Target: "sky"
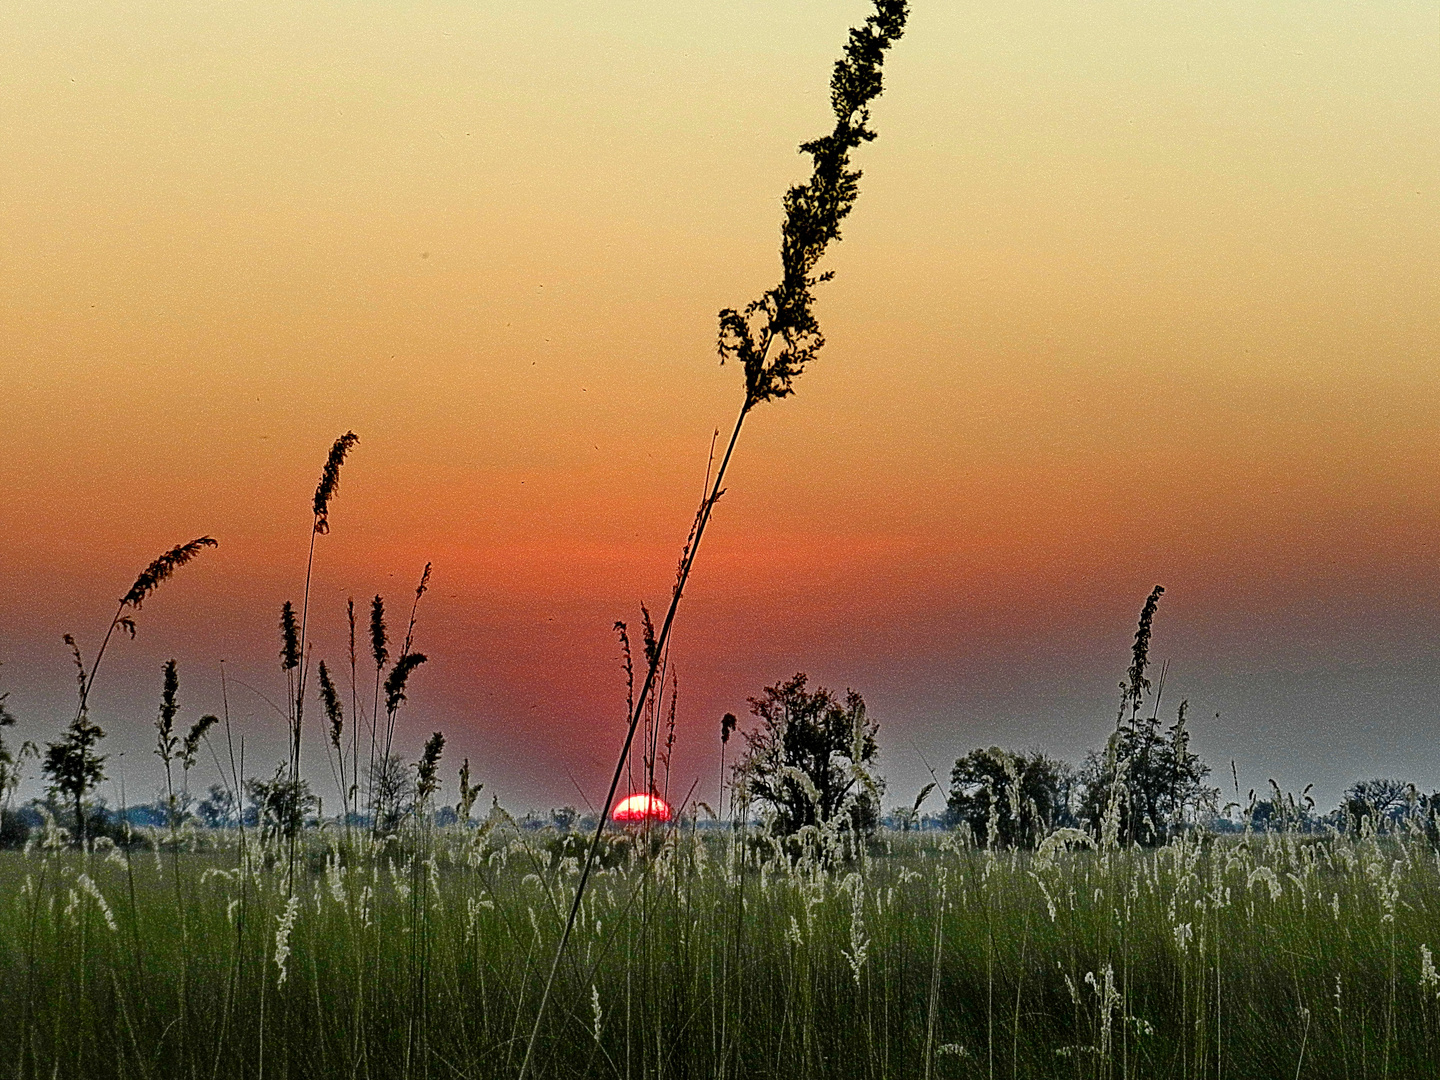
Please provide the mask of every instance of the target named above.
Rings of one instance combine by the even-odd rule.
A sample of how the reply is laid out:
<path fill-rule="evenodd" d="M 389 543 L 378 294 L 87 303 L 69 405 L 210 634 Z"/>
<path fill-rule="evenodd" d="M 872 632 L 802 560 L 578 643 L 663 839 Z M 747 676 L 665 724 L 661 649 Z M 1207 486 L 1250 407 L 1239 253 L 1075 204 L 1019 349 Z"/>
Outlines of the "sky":
<path fill-rule="evenodd" d="M 220 710 L 223 660 L 233 727 L 256 774 L 283 757 L 277 613 L 303 591 L 312 495 L 329 444 L 348 429 L 360 435 L 316 550 L 309 638 L 348 688 L 344 602 L 382 594 L 403 624 L 423 565 L 434 573 L 417 613 L 416 647 L 427 654 L 399 720 L 399 749 L 413 757 L 432 729 L 446 732 L 446 796 L 461 760 L 512 810 L 599 805 L 624 731 L 625 683 L 612 623 L 664 605 L 702 485 L 712 433 L 733 423 L 743 384 L 714 354 L 716 313 L 775 284 L 781 194 L 807 174 L 796 145 L 829 129 L 827 78 L 860 0 L 684 2 L 42 2 L 14 0 L 0 17 L 0 376 L 5 389 L 0 511 L 0 679 L 22 739 L 53 739 L 75 707 L 66 632 L 92 657 L 121 593 L 156 553 L 201 534 L 220 541 L 144 604 L 135 638 L 111 646 L 90 701 L 111 753 L 108 799 L 149 797 L 163 778 L 150 751 L 164 659 L 179 662 L 182 721 Z M 889 806 L 978 746 L 1034 747 L 1077 762 L 1110 731 L 1140 605 L 1164 584 L 1151 656 L 1169 662 L 1162 714 L 1188 699 L 1193 741 L 1229 797 L 1276 782 L 1332 806 L 1349 781 L 1384 774 L 1440 788 L 1440 18 L 1433 2 L 919 3 L 887 64 L 856 208 L 828 257 L 817 310 L 828 344 L 789 398 L 751 413 L 676 625 L 677 739 L 670 789 L 713 801 L 720 768 L 719 717 L 790 674 L 861 693 L 878 722 Z M 327 803 L 335 796 L 317 733 L 305 766 Z M 202 760 L 191 787 L 217 779 Z"/>

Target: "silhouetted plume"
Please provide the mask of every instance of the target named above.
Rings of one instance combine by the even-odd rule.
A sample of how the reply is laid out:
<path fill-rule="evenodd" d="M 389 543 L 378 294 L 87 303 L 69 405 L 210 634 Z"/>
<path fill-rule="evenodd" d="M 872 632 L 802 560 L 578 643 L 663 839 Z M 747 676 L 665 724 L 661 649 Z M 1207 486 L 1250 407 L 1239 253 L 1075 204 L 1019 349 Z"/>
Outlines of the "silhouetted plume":
<path fill-rule="evenodd" d="M 159 585 L 172 576 L 175 570 L 189 562 L 204 548 L 217 546 L 217 541 L 207 535 L 171 549 L 157 558 L 139 575 L 130 589 L 120 601 L 120 605 L 139 610 L 145 600 Z M 134 626 L 127 620 L 116 621 L 129 624 L 124 627 L 134 636 Z"/>
<path fill-rule="evenodd" d="M 729 738 L 736 728 L 738 723 L 737 717 L 732 713 L 727 712 L 722 718 L 721 727 L 721 732 L 722 744 L 727 744 Z"/>
<path fill-rule="evenodd" d="M 628 628 L 626 623 L 617 620 L 614 625 L 614 629 L 618 634 L 622 648 L 624 665 L 627 678 L 627 717 L 634 713 L 634 670 L 632 652 L 628 634 Z"/>
<path fill-rule="evenodd" d="M 387 711 L 394 713 L 402 702 L 406 700 L 405 690 L 408 679 L 413 670 L 428 660 L 424 653 L 408 653 L 399 657 L 384 683 Z"/>
<path fill-rule="evenodd" d="M 187 769 L 193 766 L 200 741 L 205 736 L 209 729 L 219 722 L 219 718 L 211 714 L 206 714 L 201 717 L 189 730 L 184 738 L 182 750 L 183 763 Z"/>
<path fill-rule="evenodd" d="M 80 651 L 74 637 L 67 632 L 63 637 L 64 642 L 70 647 L 73 661 L 77 670 L 77 680 L 82 701 L 82 709 L 86 691 L 87 679 Z"/>
<path fill-rule="evenodd" d="M 859 171 L 849 168 L 849 152 L 875 136 L 868 128 L 868 105 L 882 90 L 881 68 L 886 50 L 902 35 L 908 11 L 906 0 L 873 0 L 873 12 L 862 25 L 850 31 L 843 58 L 834 65 L 830 87 L 835 126 L 830 134 L 799 147 L 813 158 L 813 171 L 809 182 L 791 187 L 785 194 L 781 244 L 782 281 L 740 311 L 730 308 L 720 311 L 717 344 L 721 364 L 731 359 L 744 366 L 746 393 L 729 442 L 704 498 L 682 556 L 669 606 L 655 641 L 646 640 L 648 667 L 633 709 L 603 810 L 599 815 L 535 1014 L 518 1080 L 527 1080 L 557 971 L 576 921 L 614 797 L 629 758 L 634 736 L 664 654 L 672 624 L 711 513 L 723 489 L 724 476 L 746 415 L 758 403 L 791 395 L 795 380 L 825 343 L 813 313 L 813 287 L 832 275 L 813 272 L 858 196 Z"/>
<path fill-rule="evenodd" d="M 1153 619 L 1157 611 L 1159 598 L 1165 591 L 1161 585 L 1155 585 L 1142 610 L 1134 640 L 1132 664 L 1127 673 L 1128 682 L 1121 685 L 1122 692 L 1121 711 L 1122 717 L 1128 702 L 1133 712 L 1139 709 L 1144 692 L 1151 684 L 1144 674 L 1148 663 L 1148 649 L 1151 636 Z"/>
<path fill-rule="evenodd" d="M 416 786 L 417 800 L 423 804 L 438 788 L 437 774 L 445 739 L 442 732 L 434 732 L 424 747 L 421 759 L 417 764 Z"/>
<path fill-rule="evenodd" d="M 432 563 L 427 561 L 423 569 L 421 577 L 415 591 L 415 596 L 404 642 L 402 646 L 402 655 L 408 654 L 411 650 L 419 602 L 428 588 L 428 582 L 431 575 Z"/>
<path fill-rule="evenodd" d="M 158 733 L 156 753 L 167 762 L 174 756 L 179 740 L 173 733 L 175 717 L 178 711 L 178 676 L 176 660 L 172 659 L 163 664 L 162 699 L 156 723 Z"/>
<path fill-rule="evenodd" d="M 760 402 L 791 395 L 793 381 L 825 343 L 812 310 L 814 286 L 830 279 L 831 273 L 816 275 L 812 272 L 831 241 L 840 238 L 840 224 L 855 204 L 861 171 L 849 168 L 849 151 L 876 136 L 868 127 L 869 103 L 883 91 L 881 72 L 885 51 L 902 35 L 908 11 L 906 0 L 875 0 L 875 10 L 861 27 L 851 29 L 843 58 L 835 63 L 831 83 L 831 103 L 837 122 L 831 134 L 801 145 L 800 150 L 813 158 L 813 174 L 808 182 L 790 187 L 785 196 L 781 246 L 782 282 L 740 312 L 729 308 L 720 311 L 718 345 L 721 362 L 734 359 L 744 365 L 746 380 L 745 411 Z M 778 341 L 780 353 L 767 361 L 767 355 Z"/>
<path fill-rule="evenodd" d="M 382 668 L 389 660 L 388 641 L 383 598 L 378 594 L 372 599 L 370 622 L 372 652 L 377 668 Z"/>
<path fill-rule="evenodd" d="M 298 667 L 300 660 L 299 628 L 292 603 L 288 600 L 283 603 L 280 621 L 281 643 L 280 657 L 282 662 L 282 670 L 289 671 Z"/>
<path fill-rule="evenodd" d="M 355 603 L 352 596 L 347 602 L 347 615 L 349 635 L 348 640 L 348 656 L 352 670 L 352 682 L 353 680 L 353 671 L 356 661 L 356 626 Z"/>
<path fill-rule="evenodd" d="M 483 787 L 483 783 L 470 784 L 470 769 L 467 756 L 463 761 L 459 773 L 459 784 L 460 796 L 456 806 L 456 814 L 462 822 L 469 820 L 470 813 L 476 798 Z"/>
<path fill-rule="evenodd" d="M 914 802 L 911 811 L 912 818 L 918 818 L 919 809 L 923 802 L 936 787 L 936 782 L 932 781 L 921 789 Z"/>
<path fill-rule="evenodd" d="M 339 751 L 344 722 L 342 702 L 326 665 L 322 659 L 318 669 L 320 697 L 330 726 L 329 734 L 332 745 Z"/>
<path fill-rule="evenodd" d="M 676 714 L 678 694 L 678 673 L 672 674 L 671 683 L 671 693 L 667 724 L 667 733 L 665 749 L 662 759 L 668 776 L 675 737 Z"/>
<path fill-rule="evenodd" d="M 315 493 L 313 505 L 314 517 L 314 532 L 320 534 L 328 533 L 328 511 L 330 500 L 338 492 L 340 480 L 340 470 L 350 449 L 360 440 L 352 431 L 347 431 L 344 435 L 337 439 L 330 450 Z"/>
<path fill-rule="evenodd" d="M 652 619 L 646 606 L 642 603 L 642 635 L 647 663 L 652 668 L 658 664 L 659 658 L 659 653 L 655 630 Z"/>

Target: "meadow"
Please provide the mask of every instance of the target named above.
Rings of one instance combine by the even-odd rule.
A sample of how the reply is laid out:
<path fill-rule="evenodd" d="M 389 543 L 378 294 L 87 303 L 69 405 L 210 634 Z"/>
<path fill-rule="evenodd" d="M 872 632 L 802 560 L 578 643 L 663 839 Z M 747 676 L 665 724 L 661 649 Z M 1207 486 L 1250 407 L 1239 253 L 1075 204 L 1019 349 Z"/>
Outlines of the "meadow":
<path fill-rule="evenodd" d="M 552 1077 L 1428 1077 L 1440 1075 L 1440 984 L 1430 952 L 1440 944 L 1440 858 L 1422 835 L 1187 832 L 1161 848 L 1099 847 L 1074 830 L 1055 831 L 1034 851 L 987 850 L 967 842 L 965 831 L 880 832 L 862 848 L 842 851 L 817 840 L 786 848 L 757 830 L 681 820 L 662 829 L 607 833 L 543 1022 L 531 1074 Z M 105 838 L 78 852 L 59 829 L 0 855 L 0 1059 L 8 1076 L 25 1077 L 501 1077 L 518 1075 L 542 984 L 577 885 L 583 835 L 521 826 L 496 808 L 481 825 L 411 828 L 384 841 L 334 825 L 305 832 L 292 879 L 286 843 L 235 829 L 153 832 L 118 847 Z"/>
<path fill-rule="evenodd" d="M 747 415 L 792 393 L 823 345 L 813 290 L 831 278 L 819 265 L 857 199 L 861 174 L 849 155 L 875 138 L 870 107 L 881 92 L 884 55 L 902 37 L 909 8 L 904 0 L 876 0 L 831 69 L 830 99 L 835 126 L 799 148 L 812 161 L 808 178 L 782 197 L 781 280 L 718 318 L 718 357 L 744 376 L 743 395 L 728 439 L 717 429 L 676 578 L 659 620 L 645 607 L 634 654 L 623 622 L 628 723 L 599 819 L 587 831 L 517 822 L 496 805 L 480 823 L 469 819 L 479 787 L 460 769 L 460 803 L 439 825 L 432 801 L 445 739 L 437 730 L 408 765 L 391 751 L 408 680 L 429 658 L 416 645 L 417 610 L 431 577 L 426 563 L 401 638 L 388 636 L 385 605 L 377 594 L 369 606 L 368 716 L 364 602 L 348 604 L 349 729 L 341 664 L 333 673 L 310 640 L 317 539 L 328 534 L 342 466 L 360 439 L 352 430 L 333 442 L 314 494 L 299 601 L 279 608 L 288 754 L 271 778 L 246 777 L 235 756 L 222 666 L 220 708 L 187 728 L 179 720 L 177 661 L 164 666 L 155 754 L 162 760 L 165 786 L 149 809 L 166 827 L 142 827 L 89 801 L 105 778 L 104 732 L 88 713 L 106 650 L 136 636 L 136 613 L 180 569 L 218 543 L 205 535 L 163 553 L 139 573 L 87 664 L 78 643 L 66 635 L 79 691 L 74 720 L 44 748 L 28 740 L 14 754 L 0 742 L 0 806 L 7 809 L 32 756 L 47 789 L 26 811 L 42 819 L 26 836 L 17 817 L 0 816 L 0 1069 L 14 1078 L 1315 1078 L 1318 1080 L 1440 1077 L 1440 853 L 1435 798 L 1410 790 L 1403 817 L 1387 818 L 1378 804 L 1329 828 L 1291 827 L 1277 787 L 1274 801 L 1252 799 L 1244 832 L 1218 832 L 1206 768 L 1189 746 L 1184 702 L 1172 727 L 1159 720 L 1160 686 L 1146 679 L 1156 586 L 1142 612 L 1113 738 L 1087 772 L 1057 772 L 1058 762 L 979 749 L 956 763 L 950 809 L 978 814 L 954 830 L 872 830 L 883 787 L 871 772 L 876 730 L 859 695 L 807 691 L 803 674 L 750 700 L 762 728 L 745 733 L 745 761 L 731 772 L 734 821 L 675 819 L 607 827 L 623 775 L 630 791 L 668 794 L 676 689 L 667 646 L 683 596 Z M 223 729 L 231 769 L 205 829 L 192 816 L 188 775 Z M 320 729 L 343 812 L 325 820 L 300 762 L 308 708 Z M 1281 829 L 1255 828 L 1260 805 L 1279 813 Z M 721 724 L 721 792 L 727 740 L 737 729 L 732 713 Z M 1078 775 L 1089 804 L 1069 806 L 1069 781 Z M 16 723 L 0 693 L 0 729 Z"/>

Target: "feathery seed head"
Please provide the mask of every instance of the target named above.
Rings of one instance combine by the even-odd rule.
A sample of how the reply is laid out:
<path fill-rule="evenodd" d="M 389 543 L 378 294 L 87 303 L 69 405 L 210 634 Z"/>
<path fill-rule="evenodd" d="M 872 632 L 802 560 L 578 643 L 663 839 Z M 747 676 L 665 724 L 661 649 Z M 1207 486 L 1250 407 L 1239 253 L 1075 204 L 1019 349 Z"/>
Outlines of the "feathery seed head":
<path fill-rule="evenodd" d="M 181 751 L 182 765 L 187 771 L 194 766 L 199 744 L 210 728 L 219 723 L 219 718 L 211 713 L 201 716 L 191 727 L 184 738 Z"/>
<path fill-rule="evenodd" d="M 1151 637 L 1153 620 L 1158 606 L 1158 600 L 1165 590 L 1157 584 L 1150 593 L 1142 610 L 1134 640 L 1132 664 L 1127 673 L 1128 682 L 1122 685 L 1121 713 L 1122 717 L 1128 703 L 1133 713 L 1139 710 L 1144 691 L 1151 685 L 1144 673 L 1148 664 L 1148 649 Z"/>
<path fill-rule="evenodd" d="M 140 574 L 119 603 L 139 611 L 145 599 L 180 567 L 186 564 L 205 548 L 218 546 L 218 542 L 209 536 L 204 536 L 171 549 L 158 557 Z M 133 621 L 128 627 L 133 637 Z"/>
<path fill-rule="evenodd" d="M 328 511 L 330 501 L 338 491 L 340 480 L 340 470 L 350 449 L 360 440 L 351 430 L 342 435 L 332 446 L 323 469 L 313 500 L 314 532 L 318 534 L 328 534 Z"/>
<path fill-rule="evenodd" d="M 472 807 L 480 791 L 483 787 L 483 783 L 470 784 L 470 769 L 467 756 L 463 761 L 459 773 L 460 797 L 456 807 L 457 816 L 462 822 L 468 821 Z"/>
<path fill-rule="evenodd" d="M 642 634 L 646 659 L 649 667 L 653 668 L 657 666 L 659 661 L 658 645 L 654 624 L 646 606 L 642 603 Z"/>
<path fill-rule="evenodd" d="M 434 732 L 425 745 L 421 758 L 417 765 L 416 782 L 416 791 L 419 802 L 423 804 L 438 788 L 438 769 L 445 741 L 444 733 Z"/>
<path fill-rule="evenodd" d="M 762 401 L 786 397 L 793 393 L 793 382 L 825 344 L 812 310 L 814 286 L 830 279 L 831 273 L 813 273 L 830 242 L 840 238 L 840 222 L 849 214 L 858 196 L 859 170 L 849 168 L 849 152 L 876 136 L 867 126 L 869 103 L 881 93 L 884 53 L 902 35 L 909 8 L 905 0 L 875 0 L 875 9 L 862 26 L 851 30 L 843 58 L 835 63 L 831 83 L 831 104 L 837 122 L 831 134 L 800 145 L 800 151 L 811 156 L 814 169 L 810 181 L 791 187 L 785 196 L 781 243 L 782 282 L 740 311 L 729 307 L 719 313 L 718 349 L 722 364 L 731 359 L 743 364 L 746 380 L 745 411 Z M 779 353 L 770 358 L 771 347 L 779 344 Z"/>
<path fill-rule="evenodd" d="M 64 642 L 69 646 L 72 654 L 72 660 L 77 670 L 77 680 L 82 701 L 83 703 L 85 697 L 87 680 L 84 665 L 78 645 L 71 634 L 67 633 L 63 635 Z"/>
<path fill-rule="evenodd" d="M 176 754 L 179 738 L 173 734 L 174 722 L 178 709 L 177 695 L 178 691 L 178 678 L 176 661 L 172 658 L 163 665 L 162 698 L 158 716 L 155 722 L 158 734 L 156 752 L 167 764 Z"/>
<path fill-rule="evenodd" d="M 384 683 L 384 689 L 387 711 L 393 714 L 406 699 L 405 691 L 409 676 L 416 668 L 427 661 L 427 657 L 421 653 L 406 653 L 398 659 Z"/>
<path fill-rule="evenodd" d="M 388 646 L 388 639 L 383 598 L 377 593 L 371 603 L 370 628 L 372 653 L 377 669 L 383 668 L 389 659 Z"/>
<path fill-rule="evenodd" d="M 274 959 L 278 969 L 277 986 L 283 986 L 288 976 L 288 960 L 291 952 L 290 939 L 298 914 L 298 898 L 292 894 L 287 900 L 284 912 L 277 917 Z"/>
<path fill-rule="evenodd" d="M 320 697 L 329 723 L 329 734 L 330 740 L 335 749 L 339 750 L 344 724 L 343 709 L 339 694 L 327 667 L 326 663 L 322 659 L 318 669 Z"/>
<path fill-rule="evenodd" d="M 281 640 L 281 648 L 280 655 L 283 671 L 291 671 L 299 666 L 300 658 L 299 628 L 292 603 L 288 600 L 283 603 L 280 622 Z"/>

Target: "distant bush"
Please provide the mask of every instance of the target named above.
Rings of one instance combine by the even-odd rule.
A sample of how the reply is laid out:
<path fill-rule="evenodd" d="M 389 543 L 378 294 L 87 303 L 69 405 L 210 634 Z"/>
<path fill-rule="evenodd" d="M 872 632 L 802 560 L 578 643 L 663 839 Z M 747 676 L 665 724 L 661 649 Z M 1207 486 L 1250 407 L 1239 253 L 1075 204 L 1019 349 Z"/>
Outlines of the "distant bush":
<path fill-rule="evenodd" d="M 955 762 L 947 804 L 947 821 L 952 827 L 966 823 L 978 845 L 1033 848 L 1053 829 L 1074 824 L 1068 803 L 1073 771 L 1070 766 L 1040 753 L 1013 753 L 996 747 L 975 750 Z"/>
<path fill-rule="evenodd" d="M 766 688 L 760 697 L 750 699 L 752 713 L 762 721 L 757 729 L 745 735 L 747 747 L 736 769 L 737 787 L 748 797 L 773 814 L 772 827 L 777 834 L 790 836 L 807 827 L 822 827 L 868 835 L 878 826 L 881 783 L 873 772 L 878 752 L 878 724 L 867 717 L 863 698 L 851 689 L 842 700 L 825 688 L 807 691 L 807 675 L 799 673 L 789 680 Z"/>

